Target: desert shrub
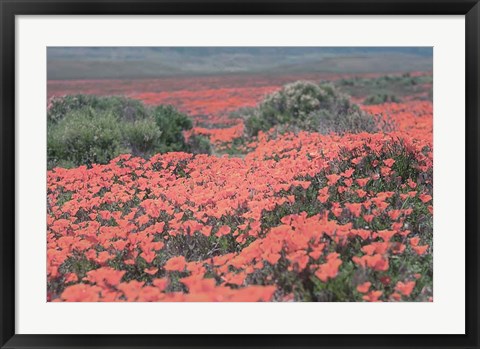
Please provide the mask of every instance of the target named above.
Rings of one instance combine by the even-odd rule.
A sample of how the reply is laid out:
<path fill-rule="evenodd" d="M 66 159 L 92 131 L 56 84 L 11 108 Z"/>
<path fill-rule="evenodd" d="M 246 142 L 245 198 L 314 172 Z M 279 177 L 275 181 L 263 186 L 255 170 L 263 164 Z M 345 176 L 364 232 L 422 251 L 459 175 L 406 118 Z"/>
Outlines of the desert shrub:
<path fill-rule="evenodd" d="M 234 119 L 240 119 L 245 117 L 245 115 L 250 115 L 254 112 L 256 108 L 251 106 L 247 106 L 245 107 L 241 107 L 229 113 L 229 118 Z"/>
<path fill-rule="evenodd" d="M 209 154 L 209 156 L 212 152 L 212 147 L 210 141 L 207 137 L 200 135 L 191 135 L 188 140 L 187 144 L 189 152 L 195 154 Z"/>
<path fill-rule="evenodd" d="M 178 111 L 172 105 L 162 105 L 154 108 L 152 113 L 156 124 L 162 132 L 160 136 L 159 143 L 161 152 L 176 151 L 185 151 L 188 147 L 183 136 L 182 131 L 191 129 L 193 125 L 192 120 L 190 119 L 184 114 Z"/>
<path fill-rule="evenodd" d="M 372 116 L 360 110 L 358 106 L 350 102 L 348 95 L 343 94 L 330 84 L 317 84 L 305 81 L 299 81 L 288 85 L 279 91 L 267 96 L 262 103 L 245 118 L 245 131 L 248 136 L 255 136 L 260 131 L 266 131 L 273 127 L 278 126 L 283 129 L 294 130 L 302 130 L 325 133 L 334 132 L 372 132 L 376 130 L 375 120 Z"/>
<path fill-rule="evenodd" d="M 131 152 L 134 155 L 148 154 L 151 151 L 162 147 L 161 140 L 162 132 L 157 125 L 154 120 L 150 118 L 151 119 L 143 119 L 124 124 L 124 135 L 125 139 L 130 146 Z"/>
<path fill-rule="evenodd" d="M 89 166 L 94 163 L 106 163 L 118 155 L 128 150 L 123 145 L 121 141 L 122 137 L 122 131 L 119 125 L 117 118 L 113 113 L 104 111 L 97 113 L 72 110 L 67 114 L 68 116 L 59 120 L 54 127 L 49 127 L 47 139 L 48 159 L 48 167 L 61 166 L 69 167 L 74 166 L 85 165 Z"/>
<path fill-rule="evenodd" d="M 93 95 L 69 95 L 62 97 L 56 97 L 51 100 L 47 115 L 48 123 L 54 123 L 64 118 L 69 112 L 82 110 L 86 112 L 88 110 L 96 112 L 109 111 L 124 121 L 132 121 L 147 118 L 149 114 L 148 108 L 140 101 L 119 96 L 100 97 Z"/>
<path fill-rule="evenodd" d="M 210 153 L 210 146 L 207 139 L 199 139 L 188 145 L 183 135 L 183 131 L 192 128 L 192 121 L 184 114 L 178 111 L 172 106 L 147 107 L 141 102 L 122 97 L 104 97 L 80 95 L 52 99 L 47 115 L 48 125 L 47 148 L 49 169 L 58 166 L 69 168 L 82 165 L 103 164 L 123 153 L 130 153 L 136 156 L 148 157 L 158 153 L 173 151 L 180 151 L 200 153 Z"/>
<path fill-rule="evenodd" d="M 365 98 L 366 96 L 383 95 L 383 94 L 394 95 L 398 97 L 405 97 L 424 92 L 427 93 L 432 89 L 433 78 L 431 74 L 417 76 L 419 75 L 412 76 L 409 72 L 401 75 L 386 75 L 373 78 L 363 77 L 356 77 L 340 79 L 333 83 L 342 91 L 352 96 L 360 98 Z"/>
<path fill-rule="evenodd" d="M 371 95 L 366 98 L 363 103 L 363 104 L 368 105 L 375 105 L 387 103 L 400 103 L 401 99 L 394 95 L 390 94 L 378 94 L 374 95 Z"/>

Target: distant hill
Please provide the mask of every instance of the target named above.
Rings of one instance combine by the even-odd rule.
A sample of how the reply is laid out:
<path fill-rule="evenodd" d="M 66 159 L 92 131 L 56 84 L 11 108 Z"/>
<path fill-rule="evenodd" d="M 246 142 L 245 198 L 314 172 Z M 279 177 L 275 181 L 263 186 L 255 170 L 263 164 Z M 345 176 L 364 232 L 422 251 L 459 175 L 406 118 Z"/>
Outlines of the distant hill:
<path fill-rule="evenodd" d="M 249 74 L 254 73 L 271 74 L 301 72 L 362 73 L 378 72 L 431 71 L 433 64 L 433 50 L 429 47 L 49 47 L 47 51 L 47 65 L 48 79 L 91 79 L 114 78 L 150 78 L 166 76 L 209 75 L 234 73 L 239 74 Z"/>

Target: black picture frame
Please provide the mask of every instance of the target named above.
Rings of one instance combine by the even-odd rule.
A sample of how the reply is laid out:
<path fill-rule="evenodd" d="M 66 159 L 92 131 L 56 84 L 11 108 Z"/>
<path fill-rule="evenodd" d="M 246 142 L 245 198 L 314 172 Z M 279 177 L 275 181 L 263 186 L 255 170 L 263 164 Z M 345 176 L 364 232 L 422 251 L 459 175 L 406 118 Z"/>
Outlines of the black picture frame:
<path fill-rule="evenodd" d="M 133 348 L 178 348 L 239 347 L 262 348 L 266 347 L 299 348 L 305 347 L 344 348 L 379 347 L 390 348 L 412 347 L 419 348 L 479 348 L 479 272 L 478 205 L 479 129 L 478 125 L 479 109 L 479 87 L 480 5 L 478 0 L 285 0 L 272 1 L 264 0 L 235 1 L 231 0 L 80 0 L 75 1 L 57 0 L 0 0 L 1 46 L 0 98 L 1 106 L 1 148 L 0 157 L 1 179 L 0 246 L 1 252 L 0 285 L 0 348 L 71 348 L 75 347 L 96 348 L 112 347 Z M 460 335 L 54 335 L 35 335 L 15 334 L 15 112 L 15 15 L 141 15 L 146 14 L 227 14 L 246 15 L 273 14 L 374 15 L 466 15 L 465 35 L 466 39 L 466 145 L 466 335 Z M 412 321 L 421 321 L 421 317 L 412 316 Z M 455 321 L 446 317 L 445 321 Z"/>

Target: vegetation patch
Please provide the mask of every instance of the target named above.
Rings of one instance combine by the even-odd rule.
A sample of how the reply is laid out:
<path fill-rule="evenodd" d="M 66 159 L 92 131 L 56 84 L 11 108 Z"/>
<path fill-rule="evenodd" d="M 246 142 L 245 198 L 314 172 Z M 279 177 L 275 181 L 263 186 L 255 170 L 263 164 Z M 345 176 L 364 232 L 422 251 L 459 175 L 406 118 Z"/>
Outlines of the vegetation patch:
<path fill-rule="evenodd" d="M 306 81 L 300 81 L 285 85 L 281 90 L 267 96 L 261 104 L 245 117 L 245 134 L 250 137 L 255 136 L 261 131 L 267 131 L 274 127 L 286 131 L 304 131 L 318 132 L 326 134 L 331 132 L 342 133 L 375 132 L 377 128 L 374 117 L 365 112 L 361 111 L 358 106 L 350 102 L 349 96 L 341 92 L 331 84 L 318 84 Z"/>
<path fill-rule="evenodd" d="M 48 127 L 47 147 L 48 157 L 48 168 L 59 167 L 71 168 L 83 165 L 90 167 L 94 164 L 105 164 L 119 155 L 127 153 L 146 158 L 158 153 L 177 151 L 197 153 L 211 153 L 211 148 L 208 139 L 198 136 L 191 137 L 188 142 L 184 138 L 183 132 L 192 128 L 193 124 L 191 119 L 170 105 L 161 105 L 153 108 L 145 106 L 142 102 L 122 97 L 103 97 L 84 95 L 76 95 L 52 99 L 47 115 Z"/>
<path fill-rule="evenodd" d="M 363 103 L 365 105 L 375 105 L 387 103 L 400 103 L 401 99 L 394 95 L 388 94 L 377 94 L 375 95 L 371 95 L 366 98 Z"/>
<path fill-rule="evenodd" d="M 400 75 L 386 75 L 375 78 L 360 77 L 344 78 L 335 82 L 335 85 L 342 91 L 356 98 L 364 98 L 367 96 L 379 96 L 386 95 L 395 96 L 399 99 L 415 96 L 425 98 L 432 101 L 432 89 L 433 79 L 432 75 L 414 75 L 407 73 Z"/>

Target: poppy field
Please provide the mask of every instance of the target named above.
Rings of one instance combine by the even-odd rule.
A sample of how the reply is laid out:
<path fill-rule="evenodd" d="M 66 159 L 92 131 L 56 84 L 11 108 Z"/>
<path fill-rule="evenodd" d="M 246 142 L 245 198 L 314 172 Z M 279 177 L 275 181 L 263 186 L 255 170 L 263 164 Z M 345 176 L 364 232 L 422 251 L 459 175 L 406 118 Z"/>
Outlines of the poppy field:
<path fill-rule="evenodd" d="M 47 174 L 47 300 L 55 302 L 269 302 L 360 302 L 433 301 L 433 105 L 427 94 L 433 87 L 421 71 L 408 75 L 422 79 L 395 102 L 365 104 L 368 93 L 353 91 L 351 101 L 375 120 L 375 131 L 329 133 L 273 128 L 245 138 L 245 113 L 286 84 L 299 80 L 334 82 L 340 90 L 349 86 L 354 75 L 308 74 L 269 76 L 224 76 L 135 80 L 104 80 L 48 81 L 48 98 L 69 94 L 123 95 L 150 105 L 170 104 L 193 119 L 193 127 L 183 133 L 187 140 L 194 135 L 204 136 L 211 142 L 212 152 L 207 154 L 172 151 L 156 154 L 147 158 L 123 153 L 107 163 L 70 168 L 54 167 Z M 356 86 L 365 86 L 382 74 L 363 74 Z"/>

